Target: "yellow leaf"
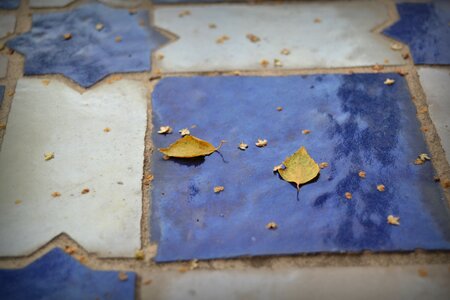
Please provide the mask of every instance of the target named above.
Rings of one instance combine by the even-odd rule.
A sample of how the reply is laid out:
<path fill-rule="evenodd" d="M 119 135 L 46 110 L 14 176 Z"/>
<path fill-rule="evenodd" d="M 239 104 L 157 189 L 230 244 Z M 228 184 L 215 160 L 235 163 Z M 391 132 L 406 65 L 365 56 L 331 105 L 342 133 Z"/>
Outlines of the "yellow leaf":
<path fill-rule="evenodd" d="M 299 150 L 289 157 L 283 162 L 285 169 L 279 169 L 278 171 L 280 175 L 285 181 L 292 182 L 296 183 L 298 190 L 301 184 L 305 184 L 315 178 L 319 173 L 320 169 L 316 162 L 310 157 L 305 147 L 302 146 Z"/>
<path fill-rule="evenodd" d="M 216 148 L 211 144 L 205 141 L 195 137 L 191 135 L 186 135 L 176 141 L 167 148 L 163 148 L 157 149 L 168 157 L 186 158 L 190 158 L 209 155 L 216 151 L 220 148 L 224 141 Z"/>
<path fill-rule="evenodd" d="M 390 214 L 387 218 L 387 223 L 393 225 L 400 225 L 399 219 L 401 218 L 391 215 Z"/>

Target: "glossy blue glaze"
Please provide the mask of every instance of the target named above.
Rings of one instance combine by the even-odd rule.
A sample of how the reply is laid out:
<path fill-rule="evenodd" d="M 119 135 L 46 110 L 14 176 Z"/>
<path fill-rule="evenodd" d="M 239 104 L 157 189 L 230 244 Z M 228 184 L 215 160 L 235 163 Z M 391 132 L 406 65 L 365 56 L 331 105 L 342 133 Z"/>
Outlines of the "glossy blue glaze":
<path fill-rule="evenodd" d="M 148 11 L 139 11 L 135 14 L 130 14 L 128 10 L 111 8 L 101 4 L 87 4 L 72 11 L 33 15 L 33 22 L 31 31 L 7 42 L 8 46 L 26 55 L 25 70 L 25 75 L 50 74 L 63 74 L 84 87 L 89 87 L 109 74 L 121 72 L 137 72 L 151 70 L 151 51 L 163 44 L 168 39 L 149 26 Z M 98 22 L 104 25 L 103 30 L 99 31 L 94 28 Z M 73 37 L 69 40 L 64 40 L 63 35 L 70 32 Z M 114 38 L 118 36 L 122 37 L 122 41 L 118 43 Z M 144 26 L 140 26 L 139 22 L 144 22 Z"/>
<path fill-rule="evenodd" d="M 10 300 L 32 300 L 44 299 L 49 300 L 74 299 L 134 299 L 135 289 L 136 274 L 131 272 L 127 272 L 128 277 L 128 281 L 120 281 L 118 277 L 118 272 L 114 271 L 98 271 L 92 270 L 84 266 L 70 256 L 66 254 L 60 249 L 56 248 L 23 269 L 0 270 L 0 291 L 1 299 Z"/>
<path fill-rule="evenodd" d="M 0 108 L 1 108 L 3 101 L 4 96 L 5 86 L 1 86 L 0 84 Z"/>
<path fill-rule="evenodd" d="M 450 1 L 436 1 L 432 3 L 405 3 L 397 4 L 398 12 L 400 16 L 400 20 L 382 32 L 383 33 L 408 45 L 409 45 L 415 64 L 450 64 L 450 26 L 448 25 L 450 21 Z"/>
<path fill-rule="evenodd" d="M 0 9 L 14 9 L 18 8 L 20 4 L 20 0 L 0 0 Z"/>
<path fill-rule="evenodd" d="M 165 125 L 173 126 L 174 134 L 162 135 L 152 132 L 155 149 L 152 159 L 152 172 L 155 176 L 151 190 L 152 204 L 151 239 L 159 244 L 156 262 L 181 260 L 223 258 L 239 256 L 326 252 L 358 252 L 366 249 L 374 251 L 407 251 L 417 249 L 450 249 L 450 228 L 448 209 L 439 185 L 433 181 L 434 171 L 430 162 L 420 166 L 412 164 L 418 154 L 428 152 L 405 80 L 396 74 L 356 74 L 270 77 L 179 77 L 162 79 L 155 88 L 152 98 L 154 128 Z M 304 145 L 316 162 L 329 162 L 329 167 L 322 170 L 317 181 L 302 186 L 298 195 L 295 186 L 282 180 L 271 169 Z M 217 145 L 222 140 L 228 141 L 219 151 L 202 159 L 176 159 L 164 160 L 156 148 L 165 147 L 179 138 L 177 130 L 190 127 L 191 134 Z M 387 225 L 386 218 L 391 214 L 401 217 L 401 226 Z M 268 147 L 257 148 L 254 144 L 258 138 L 268 139 Z M 272 231 L 264 228 L 271 220 L 278 224 L 278 229 Z M 246 151 L 237 150 L 237 146 L 242 140 L 250 146 Z M 382 84 L 387 77 L 395 79 L 396 83 L 390 87 Z M 225 191 L 215 195 L 213 186 L 224 185 Z M 377 192 L 376 184 L 385 184 L 386 192 Z M 357 174 L 361 169 L 367 172 L 367 179 L 361 179 Z M 351 201 L 343 197 L 347 191 L 354 195 Z M 312 130 L 310 135 L 302 135 L 302 129 Z M 284 108 L 280 113 L 275 109 L 278 105 Z"/>

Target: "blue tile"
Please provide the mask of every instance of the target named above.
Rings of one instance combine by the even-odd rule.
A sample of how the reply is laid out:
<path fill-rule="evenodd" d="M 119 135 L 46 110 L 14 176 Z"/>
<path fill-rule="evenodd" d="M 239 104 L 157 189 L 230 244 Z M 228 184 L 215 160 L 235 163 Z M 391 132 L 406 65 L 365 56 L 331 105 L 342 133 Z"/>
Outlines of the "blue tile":
<path fill-rule="evenodd" d="M 8 46 L 26 55 L 25 70 L 25 75 L 52 74 L 63 74 L 84 87 L 89 87 L 109 74 L 121 72 L 137 72 L 151 70 L 151 51 L 169 40 L 149 26 L 148 11 L 139 11 L 135 14 L 131 14 L 125 9 L 116 9 L 100 4 L 87 4 L 72 11 L 47 14 L 33 15 L 32 27 L 31 31 L 7 42 Z M 105 27 L 100 31 L 96 31 L 96 23 L 102 23 Z M 69 40 L 64 40 L 63 35 L 70 32 L 73 37 Z M 122 37 L 122 41 L 118 43 L 114 39 L 118 36 Z M 139 22 L 144 22 L 146 26 L 141 26 Z"/>
<path fill-rule="evenodd" d="M 400 16 L 400 20 L 382 32 L 386 35 L 409 45 L 415 64 L 450 64 L 450 26 L 448 25 L 450 20 L 450 2 L 446 1 L 432 3 L 405 3 L 397 4 L 398 12 Z"/>
<path fill-rule="evenodd" d="M 153 3 L 160 4 L 180 3 L 211 3 L 230 2 L 246 2 L 246 0 L 152 0 Z"/>
<path fill-rule="evenodd" d="M 57 300 L 64 299 L 134 299 L 136 277 L 135 273 L 127 272 L 128 280 L 124 281 L 120 281 L 118 277 L 118 272 L 112 271 L 94 271 L 82 265 L 70 256 L 66 254 L 60 249 L 56 248 L 23 269 L 13 270 L 0 270 L 0 292 L 1 298 L 6 300 L 35 299 L 53 299 Z"/>
<path fill-rule="evenodd" d="M 169 124 L 175 131 L 192 125 L 191 134 L 217 145 L 222 140 L 228 141 L 219 151 L 203 159 L 177 159 L 163 160 L 161 152 L 155 151 L 152 158 L 152 173 L 156 175 L 152 185 L 152 239 L 159 244 L 156 260 L 160 262 L 177 260 L 223 258 L 239 256 L 326 252 L 357 252 L 366 249 L 376 251 L 407 251 L 417 249 L 450 249 L 450 226 L 448 210 L 441 188 L 433 180 L 434 171 L 430 162 L 420 166 L 412 164 L 418 154 L 428 152 L 405 80 L 396 74 L 356 74 L 270 77 L 184 77 L 164 78 L 156 87 L 152 95 L 154 128 Z M 329 167 L 322 170 L 319 179 L 302 187 L 298 195 L 295 187 L 272 173 L 272 168 L 303 145 L 317 162 L 329 162 Z M 178 134 L 160 135 L 154 132 L 152 137 L 156 148 L 165 147 L 179 138 Z M 400 216 L 401 226 L 387 225 L 386 219 L 389 214 Z M 268 139 L 268 147 L 257 148 L 254 144 L 258 138 Z M 268 230 L 264 227 L 271 220 L 279 225 L 277 230 Z M 242 140 L 251 146 L 245 151 L 236 148 Z M 382 84 L 388 76 L 397 82 L 390 87 Z M 223 185 L 226 189 L 217 195 L 213 191 L 213 186 Z M 384 184 L 387 190 L 382 193 L 377 191 L 376 184 Z M 358 175 L 359 170 L 367 171 L 367 179 L 361 179 Z M 343 195 L 348 191 L 353 193 L 353 200 L 346 200 Z M 311 129 L 311 134 L 302 136 L 301 129 Z M 284 107 L 281 112 L 276 111 L 277 106 Z"/>
<path fill-rule="evenodd" d="M 0 9 L 14 9 L 18 8 L 20 4 L 20 0 L 0 0 Z"/>
<path fill-rule="evenodd" d="M 0 109 L 1 107 L 3 102 L 5 89 L 5 86 L 1 86 L 0 84 Z"/>

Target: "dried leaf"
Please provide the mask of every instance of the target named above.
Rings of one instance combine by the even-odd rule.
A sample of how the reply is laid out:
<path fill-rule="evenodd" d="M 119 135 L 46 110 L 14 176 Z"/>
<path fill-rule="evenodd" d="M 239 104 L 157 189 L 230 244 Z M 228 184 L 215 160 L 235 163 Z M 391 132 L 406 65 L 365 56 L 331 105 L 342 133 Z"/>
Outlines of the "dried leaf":
<path fill-rule="evenodd" d="M 361 171 L 358 173 L 359 177 L 364 178 L 366 177 L 366 172 L 365 171 Z"/>
<path fill-rule="evenodd" d="M 54 158 L 55 157 L 54 152 L 48 152 L 44 153 L 44 160 L 47 161 L 48 161 Z"/>
<path fill-rule="evenodd" d="M 302 134 L 306 135 L 311 133 L 311 131 L 306 129 L 304 130 L 302 130 Z"/>
<path fill-rule="evenodd" d="M 352 194 L 350 192 L 346 192 L 345 194 L 345 198 L 349 199 L 348 200 L 352 199 Z"/>
<path fill-rule="evenodd" d="M 271 230 L 275 230 L 279 227 L 278 226 L 275 222 L 269 222 L 266 226 L 267 229 Z"/>
<path fill-rule="evenodd" d="M 310 157 L 305 147 L 302 147 L 289 157 L 283 162 L 285 169 L 279 169 L 278 172 L 282 178 L 286 181 L 296 183 L 298 191 L 301 184 L 305 184 L 315 178 L 319 173 L 320 169 L 316 162 Z"/>
<path fill-rule="evenodd" d="M 329 164 L 327 162 L 323 162 L 319 164 L 319 168 L 322 169 L 326 168 L 326 166 L 327 168 Z"/>
<path fill-rule="evenodd" d="M 243 142 L 241 142 L 238 147 L 239 149 L 244 151 L 248 148 L 248 144 L 246 144 Z"/>
<path fill-rule="evenodd" d="M 383 192 L 385 191 L 385 186 L 383 184 L 379 184 L 378 186 L 377 184 L 377 189 L 378 191 Z"/>
<path fill-rule="evenodd" d="M 90 189 L 88 188 L 84 188 L 81 192 L 81 194 L 86 194 L 90 192 Z"/>
<path fill-rule="evenodd" d="M 172 133 L 172 128 L 169 126 L 161 126 L 159 131 L 156 133 L 163 134 L 168 134 Z"/>
<path fill-rule="evenodd" d="M 290 50 L 285 48 L 283 49 L 282 49 L 280 53 L 283 55 L 289 55 L 290 54 Z"/>
<path fill-rule="evenodd" d="M 184 128 L 184 129 L 179 130 L 179 134 L 180 133 L 182 137 L 188 135 L 190 135 L 190 132 L 188 128 Z"/>
<path fill-rule="evenodd" d="M 265 59 L 264 59 L 260 61 L 260 65 L 265 68 L 269 65 L 269 61 Z"/>
<path fill-rule="evenodd" d="M 54 192 L 50 195 L 55 198 L 62 196 L 61 195 L 61 193 L 57 192 Z"/>
<path fill-rule="evenodd" d="M 384 81 L 385 86 L 386 85 L 393 85 L 395 82 L 395 80 L 388 78 Z"/>
<path fill-rule="evenodd" d="M 399 219 L 401 218 L 397 217 L 396 217 L 392 215 L 389 215 L 387 218 L 387 223 L 393 225 L 400 225 Z"/>
<path fill-rule="evenodd" d="M 265 139 L 258 139 L 258 141 L 254 144 L 258 147 L 265 147 L 267 145 L 268 141 Z"/>
<path fill-rule="evenodd" d="M 255 43 L 260 41 L 260 38 L 257 36 L 253 34 L 247 34 L 246 36 L 251 42 Z"/>
<path fill-rule="evenodd" d="M 157 149 L 161 152 L 167 156 L 171 157 L 184 158 L 190 158 L 209 155 L 218 150 L 222 145 L 225 142 L 221 140 L 221 144 L 216 148 L 211 144 L 205 141 L 195 137 L 191 135 L 187 135 L 172 143 L 168 148 L 163 148 Z"/>
<path fill-rule="evenodd" d="M 216 193 L 220 193 L 220 192 L 224 191 L 225 188 L 222 186 L 215 186 L 214 189 L 215 194 Z"/>

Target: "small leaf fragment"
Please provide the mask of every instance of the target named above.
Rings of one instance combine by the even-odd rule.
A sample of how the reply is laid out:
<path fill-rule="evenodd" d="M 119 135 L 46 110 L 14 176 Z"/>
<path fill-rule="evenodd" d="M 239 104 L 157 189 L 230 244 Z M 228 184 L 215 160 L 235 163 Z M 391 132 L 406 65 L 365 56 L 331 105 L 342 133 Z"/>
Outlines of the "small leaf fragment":
<path fill-rule="evenodd" d="M 188 135 L 190 135 L 190 132 L 188 128 L 184 128 L 184 129 L 179 130 L 179 134 L 180 133 L 182 137 Z"/>
<path fill-rule="evenodd" d="M 307 129 L 303 130 L 302 129 L 302 134 L 306 135 L 311 133 L 311 131 Z"/>
<path fill-rule="evenodd" d="M 248 148 L 248 144 L 246 144 L 243 142 L 241 142 L 238 146 L 239 149 L 244 151 Z"/>
<path fill-rule="evenodd" d="M 172 133 L 172 128 L 169 126 L 161 126 L 159 131 L 157 132 L 160 134 L 168 134 Z"/>
<path fill-rule="evenodd" d="M 346 192 L 345 194 L 345 198 L 349 200 L 353 199 L 352 198 L 352 194 L 350 192 Z"/>
<path fill-rule="evenodd" d="M 260 38 L 259 37 L 255 35 L 250 33 L 251 34 L 247 34 L 246 36 L 248 40 L 249 39 L 251 42 L 255 43 L 260 41 Z"/>
<path fill-rule="evenodd" d="M 429 154 L 423 153 L 421 154 L 419 154 L 419 158 L 424 161 L 427 160 L 431 160 L 431 158 L 427 155 Z"/>
<path fill-rule="evenodd" d="M 393 79 L 387 78 L 384 82 L 385 85 L 393 85 L 395 82 L 395 80 Z"/>
<path fill-rule="evenodd" d="M 359 177 L 364 178 L 366 177 L 366 172 L 365 171 L 361 171 L 358 173 Z"/>
<path fill-rule="evenodd" d="M 378 191 L 383 192 L 385 191 L 385 186 L 383 184 L 379 184 L 378 186 L 377 184 L 377 189 Z"/>
<path fill-rule="evenodd" d="M 61 193 L 59 192 L 54 192 L 50 195 L 54 198 L 56 198 L 61 196 Z"/>
<path fill-rule="evenodd" d="M 400 225 L 399 219 L 401 218 L 397 217 L 396 217 L 392 215 L 389 215 L 387 218 L 387 223 L 391 225 Z"/>
<path fill-rule="evenodd" d="M 326 166 L 327 168 L 329 164 L 327 162 L 323 162 L 319 164 L 319 168 L 322 169 L 326 168 Z"/>
<path fill-rule="evenodd" d="M 90 189 L 88 188 L 84 188 L 81 192 L 81 194 L 86 194 L 90 192 Z"/>
<path fill-rule="evenodd" d="M 44 160 L 47 161 L 48 161 L 54 158 L 55 157 L 54 152 L 48 152 L 44 153 Z"/>
<path fill-rule="evenodd" d="M 64 40 L 70 40 L 72 38 L 72 34 L 70 33 L 65 33 L 63 36 Z"/>
<path fill-rule="evenodd" d="M 225 35 L 220 36 L 218 39 L 217 37 L 216 43 L 221 44 L 222 44 L 226 41 L 230 39 L 229 36 Z"/>
<path fill-rule="evenodd" d="M 300 185 L 308 182 L 315 178 L 319 173 L 320 169 L 316 162 L 309 155 L 305 147 L 302 147 L 284 161 L 283 164 L 286 168 L 277 170 L 281 177 L 286 181 L 296 183 L 297 189 L 298 190 L 300 189 Z"/>
<path fill-rule="evenodd" d="M 225 188 L 222 186 L 215 186 L 214 189 L 214 193 L 219 193 L 223 191 L 224 191 Z"/>
<path fill-rule="evenodd" d="M 191 135 L 186 135 L 173 143 L 166 148 L 157 149 L 168 157 L 186 158 L 190 158 L 209 155 L 216 151 L 220 148 L 224 141 L 223 140 L 217 148 L 208 142 L 198 138 Z"/>
<path fill-rule="evenodd" d="M 266 139 L 258 139 L 258 141 L 254 144 L 258 147 L 265 147 L 267 144 L 268 143 Z"/>
<path fill-rule="evenodd" d="M 270 230 L 275 230 L 279 227 L 278 226 L 275 222 L 269 222 L 266 226 L 267 229 Z"/>

